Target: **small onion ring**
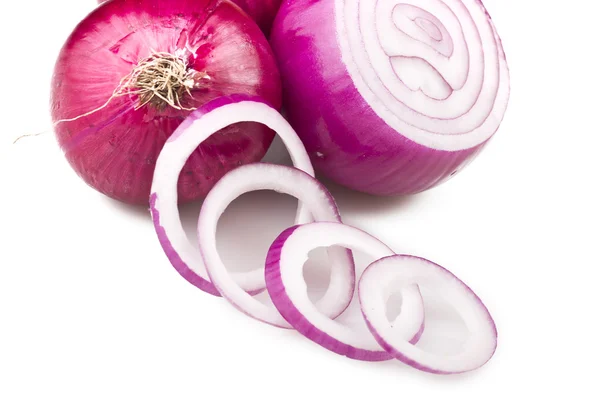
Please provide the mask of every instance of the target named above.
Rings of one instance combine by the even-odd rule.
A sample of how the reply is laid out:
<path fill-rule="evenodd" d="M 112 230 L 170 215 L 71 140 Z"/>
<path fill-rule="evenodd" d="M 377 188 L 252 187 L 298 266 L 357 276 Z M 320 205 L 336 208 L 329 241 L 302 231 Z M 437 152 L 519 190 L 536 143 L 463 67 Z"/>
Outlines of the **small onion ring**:
<path fill-rule="evenodd" d="M 362 312 L 368 327 L 382 347 L 397 359 L 419 370 L 439 374 L 450 374 L 467 372 L 483 366 L 494 354 L 497 344 L 497 329 L 489 312 L 481 300 L 468 286 L 446 269 L 428 260 L 418 257 L 403 255 L 395 255 L 375 261 L 363 273 L 359 282 L 359 296 Z M 397 331 L 398 322 L 390 326 L 386 316 L 383 293 L 406 287 L 415 284 L 435 287 L 437 292 L 453 305 L 465 322 L 470 334 L 460 353 L 448 356 L 437 355 L 427 352 L 412 344 Z"/>
<path fill-rule="evenodd" d="M 321 314 L 308 297 L 302 274 L 302 267 L 310 251 L 316 248 L 337 245 L 365 252 L 375 258 L 387 257 L 394 254 L 392 250 L 379 240 L 361 230 L 340 223 L 317 222 L 290 228 L 282 233 L 275 241 L 269 251 L 265 270 L 268 292 L 274 304 L 284 318 L 297 330 L 306 337 L 327 349 L 353 359 L 368 361 L 379 361 L 391 359 L 391 355 L 384 350 L 371 335 L 364 335 L 346 326 L 332 320 Z M 394 330 L 403 338 L 416 343 L 423 330 L 424 309 L 421 295 L 417 285 L 403 287 L 401 291 L 403 300 L 402 309 L 395 323 L 399 326 Z"/>
<path fill-rule="evenodd" d="M 265 278 L 265 272 L 263 268 L 238 275 L 228 272 L 217 250 L 216 237 L 217 226 L 220 217 L 233 200 L 245 193 L 258 190 L 272 190 L 294 196 L 310 211 L 316 221 L 342 222 L 337 207 L 333 198 L 324 186 L 308 174 L 293 168 L 269 164 L 252 164 L 237 168 L 225 175 L 213 188 L 205 200 L 199 216 L 198 227 L 198 236 L 201 253 L 211 281 L 223 296 L 238 309 L 249 316 L 269 324 L 283 328 L 291 328 L 290 324 L 283 318 L 275 308 L 269 307 L 255 299 L 238 285 L 237 281 L 247 278 L 252 280 Z M 330 318 L 336 318 L 347 308 L 353 297 L 355 284 L 354 262 L 350 251 L 339 247 L 328 248 L 328 255 L 333 263 L 330 282 L 325 295 L 315 304 L 320 313 Z"/>

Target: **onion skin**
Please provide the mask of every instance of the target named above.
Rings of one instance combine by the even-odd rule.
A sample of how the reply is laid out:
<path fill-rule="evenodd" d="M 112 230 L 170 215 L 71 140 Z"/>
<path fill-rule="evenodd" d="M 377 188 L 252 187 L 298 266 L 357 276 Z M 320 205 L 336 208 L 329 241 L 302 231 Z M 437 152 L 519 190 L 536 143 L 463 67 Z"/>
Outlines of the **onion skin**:
<path fill-rule="evenodd" d="M 374 339 L 369 338 L 349 326 L 342 326 L 326 318 L 311 304 L 306 292 L 306 286 L 302 278 L 301 271 L 308 253 L 316 247 L 342 247 L 363 252 L 374 258 L 390 257 L 395 253 L 381 241 L 361 230 L 336 222 L 315 222 L 287 228 L 272 244 L 267 255 L 265 274 L 267 289 L 273 303 L 280 313 L 293 327 L 307 338 L 329 350 L 352 359 L 367 361 L 382 361 L 392 358 Z M 393 323 L 395 336 L 404 341 L 414 345 L 421 338 L 425 325 L 425 313 L 422 296 L 418 286 L 409 282 L 402 287 L 402 310 Z M 387 299 L 383 298 L 380 302 L 384 308 Z"/>
<path fill-rule="evenodd" d="M 189 267 L 183 260 L 173 246 L 164 228 L 161 223 L 160 213 L 156 206 L 157 196 L 155 193 L 151 195 L 150 202 L 150 208 L 151 214 L 159 242 L 169 260 L 177 272 L 186 280 L 203 291 L 215 296 L 220 296 L 220 293 L 210 281 L 201 277 L 192 271 Z"/>
<path fill-rule="evenodd" d="M 384 351 L 372 351 L 359 349 L 343 343 L 323 332 L 310 323 L 290 299 L 285 291 L 285 286 L 282 281 L 281 272 L 279 265 L 281 253 L 281 249 L 286 241 L 300 225 L 296 225 L 282 232 L 270 247 L 266 261 L 265 276 L 270 297 L 279 311 L 281 312 L 284 318 L 306 337 L 316 342 L 325 348 L 340 355 L 353 359 L 372 362 L 386 361 L 392 358 L 390 354 Z"/>
<path fill-rule="evenodd" d="M 302 143 L 288 123 L 278 111 L 261 98 L 236 94 L 229 96 L 222 96 L 203 105 L 192 113 L 169 138 L 158 156 L 151 191 L 150 209 L 156 232 L 165 253 L 176 270 L 188 281 L 202 290 L 214 295 L 220 295 L 210 281 L 201 252 L 191 244 L 182 225 L 177 202 L 177 177 L 186 160 L 195 149 L 225 126 L 243 122 L 252 122 L 267 126 L 277 132 L 290 155 L 294 167 L 314 177 L 314 170 Z M 255 279 L 244 277 L 237 280 L 238 285 L 251 295 L 256 294 L 264 289 L 264 280 L 261 272 L 259 284 Z M 310 222 L 313 218 L 308 208 L 301 202 L 298 208 L 296 223 L 300 224 Z"/>
<path fill-rule="evenodd" d="M 482 300 L 473 290 L 447 269 L 427 259 L 410 255 L 395 255 L 389 257 L 378 259 L 367 267 L 360 279 L 358 293 L 362 314 L 369 330 L 380 345 L 395 358 L 418 370 L 441 375 L 458 374 L 475 370 L 486 364 L 493 356 L 497 348 L 498 332 L 494 320 Z M 459 354 L 449 355 L 439 355 L 423 351 L 418 347 L 413 347 L 414 343 L 398 339 L 394 329 L 386 327 L 385 308 L 378 307 L 379 298 L 373 299 L 375 292 L 382 288 L 381 280 L 385 283 L 398 280 L 403 281 L 409 280 L 420 284 L 436 286 L 438 291 L 454 308 L 468 326 L 469 334 L 468 340 L 462 344 L 463 349 Z M 467 321 L 466 314 L 471 315 L 477 314 L 476 319 Z M 427 361 L 433 358 L 434 363 Z"/>
<path fill-rule="evenodd" d="M 259 26 L 266 36 L 268 37 L 274 20 L 282 0 L 230 0 L 235 4 L 242 8 Z M 98 0 L 99 5 L 100 4 L 108 0 Z"/>
<path fill-rule="evenodd" d="M 151 51 L 174 53 L 184 51 L 190 67 L 199 72 L 206 72 L 211 80 L 202 80 L 202 87 L 191 90 L 193 98 L 185 97 L 182 105 L 187 108 L 197 108 L 217 97 L 237 93 L 262 98 L 277 110 L 281 105 L 281 86 L 279 74 L 269 45 L 259 28 L 237 7 L 227 1 L 195 0 L 111 0 L 101 5 L 79 24 L 66 42 L 58 57 L 52 82 L 51 107 L 53 122 L 74 118 L 100 107 L 108 100 L 123 77 L 129 74 L 139 61 L 151 55 Z M 110 197 L 131 204 L 148 204 L 155 163 L 161 149 L 168 138 L 191 111 L 168 108 L 161 109 L 148 105 L 136 110 L 133 96 L 112 99 L 107 107 L 75 121 L 57 123 L 55 129 L 57 139 L 72 167 L 87 184 Z M 187 162 L 179 178 L 178 191 L 179 202 L 187 202 L 204 196 L 221 176 L 235 167 L 260 160 L 266 152 L 274 136 L 273 132 L 260 125 L 244 123 L 230 126 L 203 143 Z"/>
<path fill-rule="evenodd" d="M 204 201 L 199 216 L 197 233 L 199 246 L 206 269 L 211 281 L 224 298 L 241 312 L 255 319 L 277 327 L 288 329 L 292 328 L 277 310 L 259 303 L 245 293 L 240 284 L 249 282 L 259 276 L 261 280 L 260 288 L 266 288 L 265 269 L 233 274 L 226 269 L 217 250 L 216 233 L 218 221 L 223 212 L 235 199 L 248 192 L 265 189 L 289 195 L 298 199 L 315 221 L 326 221 L 342 223 L 337 204 L 327 189 L 310 174 L 297 168 L 263 163 L 242 166 L 231 171 L 216 184 Z M 327 251 L 329 260 L 332 264 L 329 283 L 325 293 L 315 304 L 317 311 L 334 320 L 347 309 L 354 296 L 355 280 L 355 266 L 352 251 L 339 247 L 330 247 Z M 294 224 L 300 225 L 304 222 L 297 216 Z M 157 229 L 160 237 L 161 231 Z"/>
<path fill-rule="evenodd" d="M 336 25 L 336 5 L 338 0 L 285 0 L 275 21 L 271 37 L 271 45 L 278 61 L 284 87 L 284 106 L 290 122 L 303 141 L 317 171 L 336 182 L 352 189 L 375 195 L 393 195 L 414 194 L 431 188 L 449 179 L 473 160 L 488 143 L 489 138 L 472 146 L 456 150 L 446 150 L 434 149 L 411 140 L 385 122 L 372 108 L 358 90 L 344 62 Z M 496 36 L 496 43 L 500 59 L 500 68 L 505 68 L 506 62 L 500 41 Z M 498 120 L 499 125 L 504 110 Z M 489 136 L 497 129 L 497 124 Z"/>
<path fill-rule="evenodd" d="M 231 0 L 236 4 L 242 8 L 259 26 L 268 38 L 274 20 L 281 4 L 282 0 Z"/>

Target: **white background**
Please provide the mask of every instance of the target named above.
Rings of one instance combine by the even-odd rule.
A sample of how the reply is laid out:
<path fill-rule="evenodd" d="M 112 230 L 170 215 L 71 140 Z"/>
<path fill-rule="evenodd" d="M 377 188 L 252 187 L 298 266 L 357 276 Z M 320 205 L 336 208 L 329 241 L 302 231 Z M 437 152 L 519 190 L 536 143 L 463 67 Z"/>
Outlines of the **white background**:
<path fill-rule="evenodd" d="M 512 95 L 505 121 L 491 144 L 470 167 L 443 186 L 410 198 L 372 198 L 331 186 L 346 221 L 376 235 L 398 251 L 425 256 L 451 269 L 483 297 L 499 328 L 499 349 L 490 363 L 478 371 L 461 376 L 443 377 L 419 373 L 399 363 L 363 363 L 335 355 L 296 334 L 264 325 L 236 312 L 224 301 L 200 292 L 181 278 L 171 267 L 156 240 L 148 212 L 113 202 L 87 187 L 70 169 L 50 133 L 11 144 L 16 136 L 49 129 L 48 103 L 50 78 L 56 55 L 75 23 L 95 6 L 93 0 L 5 1 L 0 7 L 0 121 L 0 397 L 163 397 L 398 396 L 499 397 L 552 392 L 597 397 L 598 341 L 600 198 L 598 192 L 600 164 L 600 62 L 598 54 L 598 7 L 594 1 L 489 0 L 485 2 L 501 34 L 511 69 Z M 294 201 L 269 193 L 241 198 L 226 215 L 218 235 L 231 263 L 235 254 L 258 263 L 271 238 L 292 221 Z M 186 221 L 192 230 L 197 205 L 184 209 Z"/>

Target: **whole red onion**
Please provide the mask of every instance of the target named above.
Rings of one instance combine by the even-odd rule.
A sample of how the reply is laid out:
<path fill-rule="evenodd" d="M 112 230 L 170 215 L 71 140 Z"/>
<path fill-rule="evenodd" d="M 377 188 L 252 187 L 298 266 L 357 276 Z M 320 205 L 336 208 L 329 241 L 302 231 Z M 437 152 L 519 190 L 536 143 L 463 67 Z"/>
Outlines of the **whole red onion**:
<path fill-rule="evenodd" d="M 278 10 L 281 4 L 282 0 L 230 0 L 243 9 L 259 26 L 268 37 L 272 25 Z M 98 0 L 98 3 L 102 3 L 108 0 Z"/>
<path fill-rule="evenodd" d="M 283 0 L 231 0 L 249 14 L 256 22 L 267 36 L 269 35 L 272 25 L 281 4 Z"/>
<path fill-rule="evenodd" d="M 58 57 L 52 83 L 51 109 L 57 138 L 71 166 L 90 186 L 111 197 L 128 203 L 147 204 L 156 160 L 166 140 L 192 110 L 217 97 L 232 94 L 243 94 L 260 97 L 278 109 L 281 105 L 280 78 L 268 43 L 259 28 L 236 6 L 225 0 L 111 0 L 101 5 L 82 21 L 67 40 Z M 204 196 L 220 177 L 236 166 L 261 160 L 272 140 L 274 133 L 262 125 L 242 123 L 224 129 L 201 145 L 188 160 L 179 178 L 178 195 L 180 201 L 188 201 Z"/>

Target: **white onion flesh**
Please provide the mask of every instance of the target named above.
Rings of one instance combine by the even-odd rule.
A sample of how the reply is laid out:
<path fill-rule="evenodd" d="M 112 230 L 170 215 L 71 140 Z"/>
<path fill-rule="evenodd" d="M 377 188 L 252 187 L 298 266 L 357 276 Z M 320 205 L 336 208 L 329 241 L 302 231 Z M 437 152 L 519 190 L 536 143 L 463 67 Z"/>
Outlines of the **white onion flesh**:
<path fill-rule="evenodd" d="M 369 361 L 380 361 L 392 358 L 377 342 L 372 335 L 362 333 L 327 317 L 318 310 L 308 297 L 306 284 L 303 278 L 302 269 L 310 251 L 319 247 L 342 246 L 361 251 L 374 258 L 379 258 L 394 255 L 393 251 L 380 241 L 363 231 L 340 223 L 316 222 L 291 228 L 283 232 L 270 249 L 266 268 L 267 288 L 272 301 L 281 314 L 292 326 L 306 337 L 326 348 L 341 355 L 354 359 Z M 418 287 L 414 285 L 402 287 L 402 309 L 395 322 L 397 326 L 396 332 L 408 341 L 415 341 L 422 334 L 424 313 L 423 303 Z"/>
<path fill-rule="evenodd" d="M 376 113 L 390 126 L 412 140 L 429 148 L 452 151 L 474 147 L 487 140 L 496 130 L 505 112 L 509 95 L 508 70 L 500 41 L 485 9 L 478 0 L 336 0 L 336 22 L 343 60 L 359 92 Z"/>
<path fill-rule="evenodd" d="M 217 250 L 216 235 L 218 220 L 230 203 L 244 193 L 260 190 L 272 190 L 296 197 L 317 221 L 341 222 L 337 206 L 328 191 L 316 180 L 304 172 L 288 167 L 269 164 L 255 164 L 240 167 L 228 173 L 216 184 L 207 197 L 201 209 L 198 224 L 198 235 L 200 250 L 211 281 L 223 296 L 238 309 L 249 316 L 272 325 L 284 328 L 292 328 L 275 308 L 263 304 L 239 286 L 238 280 L 260 280 L 264 285 L 265 275 L 264 267 L 249 272 L 234 274 L 227 270 Z M 328 257 L 332 264 L 330 282 L 324 295 L 315 305 L 320 314 L 328 318 L 335 318 L 345 310 L 352 299 L 355 285 L 354 264 L 351 251 L 338 247 L 328 249 Z"/>
<path fill-rule="evenodd" d="M 359 296 L 362 312 L 369 328 L 382 347 L 397 359 L 419 370 L 439 374 L 450 374 L 467 372 L 483 366 L 494 354 L 497 344 L 497 332 L 495 324 L 489 312 L 479 297 L 465 284 L 445 268 L 423 258 L 403 255 L 398 255 L 378 260 L 370 265 L 361 276 L 359 283 Z M 398 323 L 390 324 L 386 316 L 385 301 L 390 292 L 403 289 L 414 284 L 430 288 L 453 306 L 464 321 L 469 332 L 469 336 L 459 353 L 452 355 L 438 355 L 425 351 L 412 343 L 401 333 L 397 331 Z"/>
<path fill-rule="evenodd" d="M 291 127 L 278 111 L 260 100 L 241 96 L 221 97 L 191 114 L 169 138 L 158 157 L 151 192 L 151 210 L 155 227 L 162 246 L 170 261 L 180 274 L 194 285 L 207 292 L 217 295 L 219 294 L 210 282 L 203 260 L 199 252 L 189 240 L 183 228 L 178 210 L 177 183 L 180 172 L 192 152 L 205 140 L 213 134 L 232 124 L 242 122 L 255 122 L 263 124 L 275 131 L 281 138 L 291 156 L 294 166 L 313 176 L 314 170 L 302 143 Z M 264 276 L 257 274 L 233 274 L 233 277 L 241 288 L 249 292 L 256 292 L 265 289 Z M 300 203 L 296 219 L 297 224 L 311 221 L 310 215 Z"/>

